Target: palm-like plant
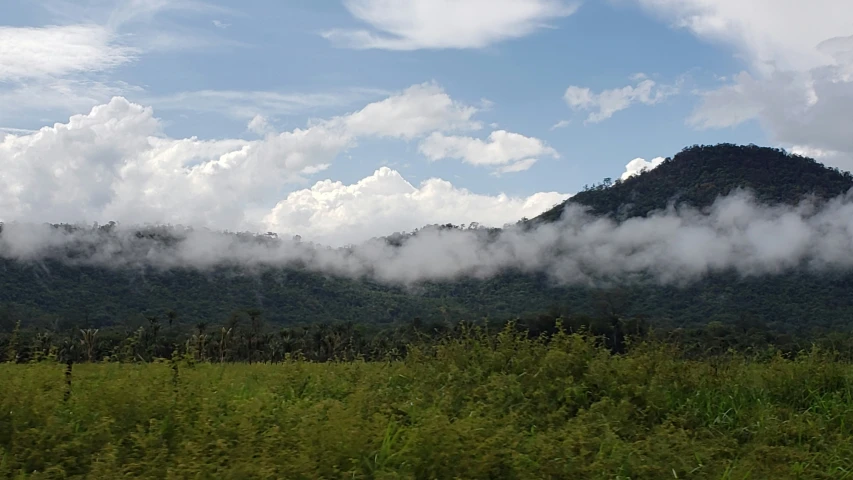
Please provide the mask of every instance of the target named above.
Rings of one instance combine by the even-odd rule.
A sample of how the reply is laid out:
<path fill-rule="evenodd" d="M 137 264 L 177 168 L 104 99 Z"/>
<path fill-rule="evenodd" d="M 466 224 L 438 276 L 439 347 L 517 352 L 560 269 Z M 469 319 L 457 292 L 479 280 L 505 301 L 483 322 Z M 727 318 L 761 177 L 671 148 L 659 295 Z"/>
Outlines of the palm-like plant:
<path fill-rule="evenodd" d="M 80 341 L 84 347 L 86 352 L 88 362 L 92 362 L 94 361 L 96 345 L 96 340 L 99 329 L 94 329 L 89 328 L 85 329 L 80 330 L 82 337 Z"/>

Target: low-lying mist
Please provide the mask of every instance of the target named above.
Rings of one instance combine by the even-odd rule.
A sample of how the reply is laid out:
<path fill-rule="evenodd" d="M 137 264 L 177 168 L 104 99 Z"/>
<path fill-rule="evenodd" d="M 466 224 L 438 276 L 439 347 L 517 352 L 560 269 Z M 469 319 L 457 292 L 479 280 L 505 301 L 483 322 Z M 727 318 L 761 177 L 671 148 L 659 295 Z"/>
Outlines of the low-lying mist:
<path fill-rule="evenodd" d="M 112 225 L 97 227 L 52 226 L 28 223 L 5 223 L 0 234 L 0 257 L 24 261 L 57 260 L 71 264 L 116 267 L 190 268 L 205 269 L 225 265 L 253 268 L 266 266 L 303 268 L 322 273 L 357 278 L 367 277 L 385 283 L 411 285 L 426 281 L 447 281 L 462 278 L 488 278 L 509 270 L 530 273 L 544 273 L 560 284 L 593 283 L 604 280 L 630 281 L 648 278 L 663 284 L 684 284 L 714 272 L 733 270 L 745 276 L 775 274 L 799 268 L 814 271 L 850 269 L 853 265 L 853 193 L 820 204 L 807 198 L 797 205 L 760 205 L 749 192 L 740 191 L 719 199 L 709 208 L 700 210 L 687 206 L 672 207 L 643 217 L 622 221 L 592 216 L 582 206 L 569 205 L 560 221 L 541 225 L 521 224 L 500 230 L 426 227 L 415 234 L 376 239 L 355 246 L 332 248 L 296 239 L 283 239 L 266 235 L 236 234 L 167 226 L 147 227 Z"/>

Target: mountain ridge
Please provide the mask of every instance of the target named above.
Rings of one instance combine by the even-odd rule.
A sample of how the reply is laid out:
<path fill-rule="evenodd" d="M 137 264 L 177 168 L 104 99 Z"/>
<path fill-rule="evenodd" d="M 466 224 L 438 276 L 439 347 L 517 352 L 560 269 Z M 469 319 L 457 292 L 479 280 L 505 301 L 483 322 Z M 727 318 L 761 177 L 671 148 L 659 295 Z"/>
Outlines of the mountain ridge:
<path fill-rule="evenodd" d="M 535 217 L 533 221 L 556 221 L 567 205 L 580 204 L 589 207 L 594 215 L 612 215 L 619 219 L 644 216 L 652 211 L 664 209 L 672 202 L 688 204 L 698 208 L 709 207 L 718 197 L 727 195 L 738 189 L 746 189 L 755 194 L 758 201 L 764 203 L 794 204 L 811 194 L 824 201 L 853 189 L 853 173 L 835 168 L 829 168 L 811 158 L 789 153 L 781 149 L 751 145 L 720 144 L 688 146 L 672 157 L 668 157 L 657 167 L 606 186 L 607 181 L 580 192 L 558 205 Z"/>

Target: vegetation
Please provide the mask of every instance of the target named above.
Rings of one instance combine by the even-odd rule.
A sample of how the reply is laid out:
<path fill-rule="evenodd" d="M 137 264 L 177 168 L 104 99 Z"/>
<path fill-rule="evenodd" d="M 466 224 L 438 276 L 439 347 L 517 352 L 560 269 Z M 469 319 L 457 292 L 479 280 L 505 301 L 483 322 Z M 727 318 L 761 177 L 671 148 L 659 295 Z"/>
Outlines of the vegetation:
<path fill-rule="evenodd" d="M 494 335 L 481 328 L 461 327 L 454 333 L 412 343 L 398 359 L 309 361 L 298 349 L 271 363 L 224 363 L 212 356 L 202 359 L 193 348 L 178 350 L 169 358 L 146 363 L 97 362 L 80 364 L 64 360 L 0 365 L 0 475 L 9 478 L 349 478 L 540 478 L 639 479 L 851 478 L 853 471 L 853 365 L 839 353 L 814 347 L 789 356 L 771 347 L 747 353 L 689 354 L 678 344 L 625 339 L 621 354 L 610 341 L 558 328 L 535 337 L 510 325 Z"/>

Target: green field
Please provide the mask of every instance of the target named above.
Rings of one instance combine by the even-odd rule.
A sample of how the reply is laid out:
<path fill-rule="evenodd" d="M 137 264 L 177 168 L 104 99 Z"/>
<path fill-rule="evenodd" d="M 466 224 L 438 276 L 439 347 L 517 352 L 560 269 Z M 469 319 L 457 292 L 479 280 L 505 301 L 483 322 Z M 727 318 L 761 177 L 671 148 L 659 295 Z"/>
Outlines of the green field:
<path fill-rule="evenodd" d="M 276 364 L 199 363 L 187 358 L 144 364 L 117 363 L 73 364 L 69 384 L 65 365 L 55 362 L 0 364 L 0 478 L 260 478 L 587 479 L 698 479 L 853 478 L 853 365 L 816 349 L 789 360 L 771 351 L 749 357 L 735 353 L 689 361 L 674 347 L 658 343 L 632 345 L 626 354 L 616 355 L 587 337 L 559 333 L 550 339 L 531 339 L 509 328 L 497 336 L 473 333 L 410 349 L 403 360 L 311 363 L 294 357 Z"/>

